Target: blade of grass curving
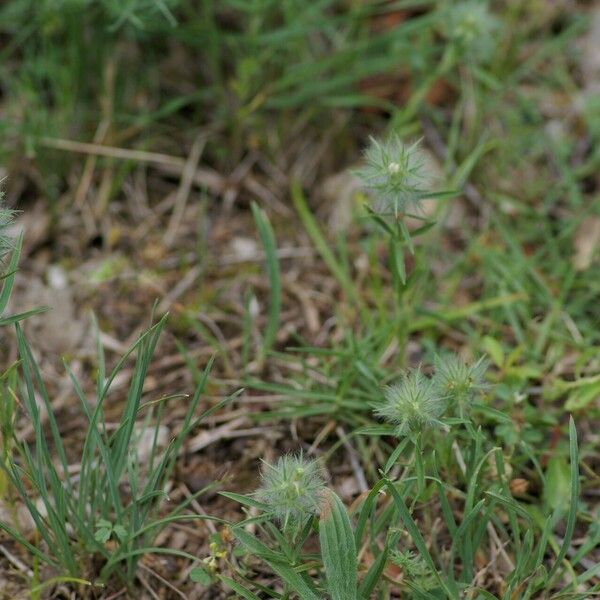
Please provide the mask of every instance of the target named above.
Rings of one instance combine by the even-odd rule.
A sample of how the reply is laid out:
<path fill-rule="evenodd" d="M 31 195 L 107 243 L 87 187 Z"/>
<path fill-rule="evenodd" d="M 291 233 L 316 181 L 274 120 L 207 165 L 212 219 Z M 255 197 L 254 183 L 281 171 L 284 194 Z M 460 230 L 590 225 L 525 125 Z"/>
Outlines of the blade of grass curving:
<path fill-rule="evenodd" d="M 86 397 L 78 381 L 69 366 L 65 362 L 65 368 L 88 421 L 88 428 L 82 452 L 82 458 L 92 457 L 92 461 L 82 460 L 82 472 L 80 476 L 80 492 L 78 498 L 79 505 L 78 512 L 80 519 L 84 521 L 87 508 L 87 503 L 91 501 L 93 510 L 90 515 L 95 514 L 96 503 L 95 498 L 89 498 L 92 487 L 88 479 L 88 472 L 92 478 L 97 476 L 99 466 L 92 463 L 95 456 L 92 452 L 95 444 L 101 456 L 105 470 L 101 481 L 106 483 L 107 490 L 111 499 L 112 507 L 116 514 L 117 519 L 121 519 L 123 512 L 121 497 L 118 486 L 118 480 L 114 472 L 107 441 L 98 429 L 98 420 L 102 412 L 102 402 L 98 403 L 93 413 L 91 413 Z M 98 493 L 102 493 L 104 486 L 101 482 L 97 489 Z M 106 506 L 106 500 L 101 505 Z"/>
<path fill-rule="evenodd" d="M 233 400 L 238 394 L 233 394 L 202 413 L 195 421 L 194 414 L 198 406 L 207 384 L 209 375 L 214 364 L 215 356 L 211 356 L 197 384 L 189 406 L 178 434 L 173 441 L 169 448 L 170 457 L 166 451 L 163 459 L 153 473 L 164 473 L 164 477 L 168 478 L 174 467 L 174 463 L 181 448 L 191 429 L 198 423 L 217 410 Z"/>
<path fill-rule="evenodd" d="M 10 478 L 10 480 L 26 507 L 35 524 L 37 530 L 50 549 L 56 546 L 55 540 L 52 537 L 52 533 L 49 529 L 43 517 L 37 507 L 30 498 L 30 495 L 24 487 L 20 473 L 26 476 L 28 474 L 22 469 L 17 468 L 14 464 L 10 464 L 8 467 L 4 467 Z M 9 525 L 0 522 L 0 526 L 6 530 L 11 529 Z M 53 559 L 49 562 L 52 564 Z"/>
<path fill-rule="evenodd" d="M 106 581 L 116 564 L 133 557 L 140 557 L 146 554 L 162 554 L 184 558 L 196 562 L 198 557 L 187 552 L 171 548 L 148 546 L 150 547 L 144 547 L 125 552 L 113 554 L 103 567 L 98 581 L 102 582 Z"/>
<path fill-rule="evenodd" d="M 527 521 L 529 527 L 535 528 L 535 523 L 532 519 L 530 514 L 512 498 L 505 497 L 493 491 L 487 491 L 484 492 L 486 496 L 503 505 L 506 509 L 511 510 Z"/>
<path fill-rule="evenodd" d="M 437 453 L 435 450 L 432 454 L 432 461 L 433 475 L 436 481 L 436 487 L 438 491 L 438 496 L 443 516 L 447 527 L 451 536 L 454 536 L 457 529 L 457 526 L 452 509 L 448 500 L 447 492 L 440 477 L 438 464 Z"/>
<path fill-rule="evenodd" d="M 221 402 L 203 412 L 197 419 L 190 421 L 204 388 L 202 384 L 198 389 L 195 395 L 195 401 L 192 402 L 185 421 L 177 437 L 172 442 L 164 453 L 162 458 L 159 464 L 151 475 L 145 490 L 150 491 L 163 488 L 165 483 L 169 478 L 173 470 L 181 447 L 189 432 L 200 423 L 209 415 L 214 413 L 237 397 L 242 392 L 239 391 L 221 401 Z M 206 374 L 212 365 L 212 361 L 207 368 Z"/>
<path fill-rule="evenodd" d="M 98 398 L 98 405 L 101 405 L 107 394 L 115 378 L 122 370 L 125 363 L 134 352 L 144 343 L 146 339 L 154 333 L 157 329 L 163 325 L 163 321 L 168 317 L 166 316 L 158 323 L 149 328 L 141 334 L 139 338 L 132 344 L 119 360 L 112 370 L 103 387 L 101 395 Z"/>
<path fill-rule="evenodd" d="M 393 481 L 386 478 L 386 487 L 392 496 L 396 508 L 401 520 L 412 539 L 423 560 L 427 563 L 430 568 L 433 575 L 446 594 L 448 598 L 453 599 L 458 598 L 458 591 L 452 582 L 448 585 L 441 576 L 436 566 L 424 540 L 409 512 L 404 502 Z"/>
<path fill-rule="evenodd" d="M 464 538 L 468 532 L 471 525 L 478 516 L 485 504 L 486 500 L 482 499 L 473 506 L 463 517 L 461 524 L 457 529 L 453 538 L 450 553 L 449 561 L 451 570 L 453 569 L 456 552 L 463 546 L 467 546 L 466 550 L 463 549 L 461 553 L 463 570 L 467 570 L 468 576 L 461 575 L 461 581 L 470 581 L 472 578 L 472 573 L 471 571 L 474 559 L 473 547 L 470 539 L 468 541 Z"/>
<path fill-rule="evenodd" d="M 279 327 L 281 307 L 281 284 L 279 262 L 278 263 L 276 242 L 272 227 L 264 211 L 256 203 L 252 203 L 251 207 L 255 222 L 265 251 L 267 270 L 270 286 L 270 294 L 269 309 L 267 323 L 263 337 L 263 343 L 261 354 L 263 357 L 267 355 L 274 343 Z"/>
<path fill-rule="evenodd" d="M 321 600 L 321 598 L 316 594 L 303 576 L 299 574 L 290 567 L 280 563 L 275 563 L 265 559 L 265 561 L 271 568 L 282 580 L 288 584 L 293 591 L 297 593 L 301 600 Z"/>
<path fill-rule="evenodd" d="M 56 576 L 48 579 L 42 583 L 29 589 L 32 598 L 35 598 L 37 594 L 38 594 L 45 589 L 53 587 L 60 584 L 75 584 L 79 586 L 98 587 L 104 587 L 102 586 L 96 586 L 91 582 L 87 580 L 76 577 L 62 576 Z"/>
<path fill-rule="evenodd" d="M 498 447 L 495 457 L 496 468 L 504 495 L 507 499 L 512 497 L 508 484 L 508 479 L 506 472 L 502 450 Z M 509 509 L 508 515 L 514 541 L 515 551 L 519 552 L 521 545 L 521 531 L 515 511 Z"/>
<path fill-rule="evenodd" d="M 27 319 L 33 316 L 46 312 L 50 309 L 46 307 L 41 307 L 35 309 L 9 316 L 10 317 L 0 318 L 0 327 L 11 325 Z"/>
<path fill-rule="evenodd" d="M 27 390 L 27 408 L 36 430 L 36 435 L 43 439 L 41 421 L 35 397 L 36 387 L 44 403 L 54 445 L 63 471 L 63 475 L 70 488 L 71 486 L 67 458 L 52 406 L 36 362 L 18 322 L 15 326 L 17 337 L 17 344 L 19 355 L 21 359 L 21 367 Z M 51 456 L 44 441 L 43 446 L 46 451 L 46 456 Z"/>
<path fill-rule="evenodd" d="M 243 506 L 246 506 L 250 508 L 256 508 L 262 511 L 268 511 L 269 505 L 258 501 L 248 496 L 231 492 L 220 492 L 219 495 L 229 499 Z"/>
<path fill-rule="evenodd" d="M 482 468 L 487 461 L 489 456 L 497 452 L 497 448 L 492 448 L 480 458 L 469 475 L 467 494 L 464 509 L 464 515 L 470 514 L 475 504 L 475 497 L 479 490 L 478 478 Z M 471 535 L 463 535 L 464 541 L 460 548 L 460 552 L 463 564 L 463 571 L 461 575 L 463 581 L 471 581 L 473 577 L 474 551 L 472 543 L 473 537 L 471 531 Z M 474 456 L 480 455 L 481 449 L 480 444 L 476 442 L 475 447 Z M 467 518 L 464 518 L 459 530 L 464 526 Z M 458 530 L 453 538 L 457 539 L 458 535 Z M 479 435 L 476 439 L 479 440 Z"/>
<path fill-rule="evenodd" d="M 360 307 L 361 305 L 353 283 L 346 272 L 341 266 L 331 250 L 307 204 L 300 186 L 296 181 L 291 186 L 291 192 L 293 203 L 308 234 L 325 263 L 332 273 L 350 300 L 355 306 Z"/>
<path fill-rule="evenodd" d="M 360 513 L 355 530 L 355 543 L 357 547 L 361 546 L 368 519 L 372 517 L 377 507 L 377 501 L 381 490 L 385 487 L 386 482 L 383 478 L 374 485 L 362 504 L 360 509 Z"/>
<path fill-rule="evenodd" d="M 8 536 L 16 541 L 44 563 L 58 569 L 61 566 L 59 561 L 38 549 L 37 547 L 32 544 L 15 529 L 0 520 L 0 529 L 6 532 Z"/>
<path fill-rule="evenodd" d="M 234 535 L 243 546 L 252 554 L 264 560 L 273 561 L 277 562 L 282 560 L 282 556 L 271 549 L 253 535 L 247 532 L 238 525 L 233 527 L 232 531 Z"/>
<path fill-rule="evenodd" d="M 37 531 L 59 559 L 60 564 L 71 573 L 76 573 L 76 565 L 71 546 L 69 533 L 66 528 L 67 522 L 57 517 L 52 504 L 45 484 L 44 471 L 39 469 L 33 460 L 27 446 L 22 446 L 28 467 L 27 471 L 11 464 L 12 481 L 16 488 L 30 515 L 35 522 Z M 43 515 L 31 498 L 31 491 L 26 490 L 23 484 L 23 477 L 27 478 L 34 490 L 42 501 L 48 515 Z"/>
<path fill-rule="evenodd" d="M 238 596 L 247 600 L 260 600 L 259 596 L 256 595 L 245 588 L 233 580 L 229 578 L 222 575 L 217 575 L 220 581 L 225 585 L 233 590 Z"/>
<path fill-rule="evenodd" d="M 192 521 L 196 520 L 205 521 L 209 521 L 221 524 L 226 524 L 227 521 L 214 516 L 199 514 L 193 514 L 187 515 L 172 515 L 152 522 L 142 527 L 132 535 L 130 539 L 132 540 L 136 538 L 145 536 L 148 533 L 156 529 L 162 529 L 164 526 L 174 522 L 183 521 Z M 195 494 L 196 497 L 201 494 Z"/>
<path fill-rule="evenodd" d="M 130 385 L 125 403 L 125 407 L 118 428 L 111 441 L 110 455 L 116 481 L 120 481 L 128 457 L 127 450 L 130 444 L 143 392 L 143 386 L 146 379 L 151 359 L 153 355 L 161 333 L 166 321 L 167 314 L 150 330 L 150 334 L 140 345 Z"/>
<path fill-rule="evenodd" d="M 555 575 L 567 553 L 574 533 L 577 517 L 579 494 L 579 458 L 577 438 L 577 433 L 572 415 L 569 419 L 569 444 L 571 475 L 570 482 L 570 500 L 569 511 L 567 515 L 567 520 L 564 537 L 558 554 L 556 560 L 549 573 L 548 578 L 550 579 Z"/>
<path fill-rule="evenodd" d="M 378 555 L 366 574 L 361 583 L 358 592 L 358 598 L 370 598 L 377 585 L 381 580 L 383 572 L 387 564 L 387 560 L 389 555 L 390 549 L 396 548 L 400 539 L 400 535 L 396 532 L 387 540 L 383 550 Z"/>

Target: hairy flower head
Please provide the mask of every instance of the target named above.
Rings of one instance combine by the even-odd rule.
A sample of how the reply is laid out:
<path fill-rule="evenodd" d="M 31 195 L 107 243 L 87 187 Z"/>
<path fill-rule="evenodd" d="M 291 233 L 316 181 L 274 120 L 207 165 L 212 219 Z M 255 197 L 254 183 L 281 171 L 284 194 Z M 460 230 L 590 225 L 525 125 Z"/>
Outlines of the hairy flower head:
<path fill-rule="evenodd" d="M 3 195 L 0 191 L 0 259 L 13 247 L 13 241 L 7 232 L 8 228 L 11 226 L 14 219 L 14 211 L 4 208 L 1 203 L 2 201 Z"/>
<path fill-rule="evenodd" d="M 472 364 L 468 364 L 455 354 L 442 357 L 435 357 L 435 373 L 433 381 L 439 393 L 447 397 L 450 402 L 458 405 L 461 409 L 467 406 L 479 391 L 485 388 L 484 378 L 487 367 L 487 363 L 483 357 Z"/>
<path fill-rule="evenodd" d="M 316 513 L 325 487 L 325 483 L 322 468 L 316 460 L 308 460 L 302 455 L 287 454 L 283 456 L 273 465 L 265 463 L 261 475 L 261 485 L 256 493 L 257 498 L 268 506 L 272 514 L 283 526 L 302 524 L 310 516 Z"/>
<path fill-rule="evenodd" d="M 384 143 L 371 138 L 369 147 L 365 150 L 364 157 L 365 166 L 357 171 L 357 175 L 363 182 L 366 189 L 372 197 L 374 202 L 374 207 L 378 212 L 387 213 L 392 212 L 395 216 L 410 211 L 419 211 L 420 200 L 427 196 L 427 179 L 424 166 L 425 160 L 418 142 L 409 146 L 403 143 L 398 136 L 392 136 Z"/>
<path fill-rule="evenodd" d="M 423 374 L 419 369 L 407 371 L 399 383 L 388 387 L 384 390 L 385 402 L 375 410 L 377 414 L 396 426 L 395 435 L 402 436 L 418 432 L 426 428 L 439 426 L 443 425 L 439 419 L 446 407 L 446 400 L 432 380 Z"/>
<path fill-rule="evenodd" d="M 447 38 L 451 40 L 460 52 L 469 54 L 469 58 L 476 62 L 480 62 L 488 59 L 494 50 L 494 41 L 499 24 L 498 20 L 493 16 L 489 9 L 488 4 L 485 0 L 468 0 L 457 4 L 451 4 L 442 11 L 440 16 L 443 30 Z"/>
<path fill-rule="evenodd" d="M 421 589 L 429 590 L 436 586 L 435 578 L 430 568 L 422 557 L 411 551 L 402 552 L 398 550 L 393 550 L 390 555 L 391 561 L 401 568 L 404 579 L 417 583 Z"/>

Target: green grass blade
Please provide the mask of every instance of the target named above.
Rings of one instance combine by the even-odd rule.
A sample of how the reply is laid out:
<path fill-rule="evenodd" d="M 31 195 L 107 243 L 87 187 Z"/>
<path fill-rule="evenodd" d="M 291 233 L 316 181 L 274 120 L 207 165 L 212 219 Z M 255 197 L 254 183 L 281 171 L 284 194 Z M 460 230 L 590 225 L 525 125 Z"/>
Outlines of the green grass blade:
<path fill-rule="evenodd" d="M 578 504 L 580 484 L 579 483 L 579 457 L 577 439 L 577 433 L 572 415 L 569 420 L 569 438 L 570 460 L 571 473 L 570 492 L 570 503 L 564 537 L 556 560 L 552 568 L 549 573 L 549 579 L 556 573 L 567 553 L 574 533 L 577 517 Z"/>
<path fill-rule="evenodd" d="M 334 255 L 329 246 L 308 206 L 301 188 L 298 183 L 292 183 L 291 192 L 294 205 L 308 234 L 325 263 L 337 280 L 351 302 L 360 307 L 360 302 L 353 283 Z"/>
<path fill-rule="evenodd" d="M 392 496 L 395 505 L 401 520 L 412 539 L 423 560 L 427 563 L 430 568 L 432 573 L 446 594 L 448 598 L 453 599 L 458 598 L 458 592 L 454 589 L 450 589 L 449 585 L 442 578 L 436 566 L 424 540 L 393 481 L 386 479 L 386 486 Z"/>
<path fill-rule="evenodd" d="M 274 343 L 279 329 L 281 306 L 281 282 L 279 264 L 277 256 L 276 240 L 270 223 L 264 211 L 254 203 L 252 205 L 252 211 L 257 228 L 265 251 L 267 271 L 270 285 L 270 297 L 268 317 L 263 339 L 262 356 L 267 355 Z"/>
<path fill-rule="evenodd" d="M 232 589 L 238 596 L 247 600 L 261 600 L 258 596 L 248 590 L 233 580 L 229 578 L 222 575 L 218 575 L 220 581 L 228 587 Z"/>

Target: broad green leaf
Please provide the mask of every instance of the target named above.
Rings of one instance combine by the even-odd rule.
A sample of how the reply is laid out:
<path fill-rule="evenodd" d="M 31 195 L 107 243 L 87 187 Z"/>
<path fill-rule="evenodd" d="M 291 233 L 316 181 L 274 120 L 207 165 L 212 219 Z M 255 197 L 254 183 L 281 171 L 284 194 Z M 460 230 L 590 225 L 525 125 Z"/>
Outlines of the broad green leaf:
<path fill-rule="evenodd" d="M 337 495 L 332 490 L 327 490 L 321 506 L 319 533 L 322 557 L 325 568 L 328 587 L 332 600 L 353 600 L 357 598 L 357 554 L 353 531 L 346 509 Z"/>

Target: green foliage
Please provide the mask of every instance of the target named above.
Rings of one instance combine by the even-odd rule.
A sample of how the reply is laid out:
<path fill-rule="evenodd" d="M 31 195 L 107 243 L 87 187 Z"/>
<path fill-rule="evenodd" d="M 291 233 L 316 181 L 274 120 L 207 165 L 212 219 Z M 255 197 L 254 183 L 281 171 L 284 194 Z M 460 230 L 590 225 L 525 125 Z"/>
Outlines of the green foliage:
<path fill-rule="evenodd" d="M 330 490 L 323 493 L 319 525 L 319 538 L 326 578 L 327 588 L 332 600 L 357 600 L 358 596 L 357 574 L 358 564 L 357 550 L 350 520 L 345 507 L 337 495 Z"/>
<path fill-rule="evenodd" d="M 510 490 L 507 458 L 500 448 L 493 446 L 469 415 L 457 420 L 446 431 L 432 430 L 430 447 L 401 443 L 390 456 L 397 476 L 381 476 L 354 504 L 354 514 L 350 515 L 337 495 L 319 485 L 319 515 L 306 514 L 309 520 L 291 536 L 273 522 L 274 516 L 269 504 L 259 505 L 249 497 L 225 495 L 255 509 L 255 515 L 233 526 L 234 534 L 248 555 L 246 564 L 238 569 L 236 584 L 251 597 L 252 560 L 263 560 L 281 580 L 285 594 L 304 599 L 326 596 L 338 600 L 370 597 L 374 593 L 385 595 L 400 588 L 407 598 L 447 598 L 451 600 L 483 593 L 476 575 L 476 556 L 491 546 L 511 549 L 506 555 L 514 565 L 499 596 L 486 592 L 486 597 L 506 600 L 515 597 L 532 600 L 542 592 L 546 598 L 558 598 L 574 590 L 575 583 L 560 585 L 559 573 L 565 574 L 570 567 L 562 562 L 571 543 L 578 512 L 579 484 L 577 435 L 572 420 L 569 429 L 569 463 L 564 463 L 568 481 L 556 482 L 555 474 L 548 471 L 548 493 L 563 501 L 545 516 L 534 512 L 514 498 Z M 440 514 L 437 543 L 432 548 L 425 542 L 430 522 L 426 512 L 432 504 Z M 393 563 L 401 569 L 401 579 L 390 580 L 382 574 Z M 370 560 L 366 565 L 358 559 L 357 548 L 369 548 Z M 308 540 L 318 527 L 319 552 L 304 549 L 315 545 Z M 554 530 L 562 531 L 562 518 L 566 520 L 565 538 L 559 540 Z M 291 465 L 298 458 L 282 457 L 280 464 Z M 250 523 L 258 529 L 254 535 L 246 530 Z M 286 480 L 300 481 L 287 473 Z"/>
<path fill-rule="evenodd" d="M 265 211 L 252 207 L 264 249 L 270 285 L 269 313 L 258 360 L 270 376 L 268 358 L 275 358 L 276 376 L 247 383 L 278 398 L 255 418 L 269 423 L 309 418 L 326 432 L 315 446 L 321 465 L 338 465 L 340 449 L 352 444 L 369 489 L 349 509 L 324 485 L 321 468 L 304 456 L 285 457 L 267 469 L 257 495 L 225 494 L 252 512 L 232 529 L 239 544 L 225 574 L 215 552 L 191 574 L 202 586 L 218 581 L 242 598 L 386 598 L 398 593 L 407 598 L 588 598 L 598 593 L 598 567 L 585 561 L 598 546 L 597 510 L 590 495 L 580 501 L 579 448 L 572 420 L 565 443 L 568 411 L 598 419 L 598 264 L 575 268 L 572 258 L 582 222 L 597 215 L 598 129 L 593 97 L 584 98 L 572 41 L 589 22 L 588 7 L 511 2 L 465 1 L 362 2 L 135 0 L 7 0 L 0 8 L 0 81 L 3 93 L 2 156 L 12 170 L 31 160 L 47 196 L 62 194 L 72 164 L 51 147 L 52 137 L 91 141 L 101 120 L 115 144 L 181 155 L 191 124 L 211 129 L 205 160 L 227 173 L 249 152 L 280 165 L 295 160 L 292 141 L 326 140 L 335 166 L 353 161 L 363 132 L 379 127 L 382 111 L 390 116 L 390 132 L 367 149 L 361 174 L 369 197 L 366 227 L 339 235 L 334 248 L 298 182 L 292 182 L 291 198 L 311 242 L 343 292 L 333 302 L 334 344 L 301 340 L 293 351 L 278 352 L 274 344 L 281 317 L 282 286 L 273 232 Z M 20 362 L 0 376 L 3 478 L 0 493 L 21 495 L 41 534 L 35 545 L 6 523 L 10 533 L 56 572 L 96 576 L 132 581 L 139 556 L 154 549 L 151 541 L 168 521 L 193 517 L 184 505 L 163 519 L 164 486 L 177 450 L 172 447 L 143 466 L 135 454 L 142 431 L 156 433 L 167 399 L 152 405 L 143 424 L 137 420 L 144 377 L 162 322 L 147 331 L 129 352 L 139 356 L 118 430 L 106 432 L 103 408 L 113 375 L 106 377 L 101 354 L 95 404 L 86 399 L 78 381 L 72 380 L 88 422 L 79 478 L 68 471 L 58 422 L 24 333 L 17 327 Z M 0 211 L 1 292 L 0 325 L 12 324 L 28 315 L 5 316 L 22 243 L 2 235 L 13 215 Z M 440 201 L 433 216 L 420 209 L 427 198 L 443 200 L 456 193 L 434 191 L 420 145 L 405 142 L 420 137 L 437 153 L 445 186 L 466 192 L 457 217 Z M 14 424 L 20 401 L 34 426 L 31 447 L 15 437 Z M 441 348 L 459 346 L 466 357 L 487 353 L 494 367 L 487 370 L 483 359 L 469 364 Z M 590 434 L 583 437 L 582 460 L 593 462 L 598 446 Z M 32 588 L 35 594 L 58 582 L 85 583 L 84 579 L 61 575 Z M 418 362 L 435 367 L 432 373 L 409 368 Z M 431 236 L 435 218 L 447 232 Z M 278 581 L 264 583 L 264 564 Z M 195 422 L 189 412 L 181 434 Z M 582 470 L 593 486 L 590 463 Z M 50 417 L 42 424 L 39 402 Z M 136 166 L 128 160 L 120 174 Z"/>
<path fill-rule="evenodd" d="M 152 356 L 165 323 L 164 318 L 146 331 L 130 348 L 110 373 L 106 373 L 102 346 L 98 342 L 98 366 L 96 396 L 93 403 L 86 397 L 80 384 L 67 366 L 73 386 L 88 424 L 78 462 L 80 466 L 77 478 L 71 474 L 59 425 L 39 369 L 21 328 L 16 326 L 20 365 L 21 387 L 13 377 L 2 381 L 2 397 L 7 398 L 19 395 L 33 427 L 35 441 L 31 446 L 11 435 L 13 415 L 8 411 L 2 412 L 2 452 L 11 459 L 1 465 L 11 487 L 27 508 L 40 537 L 40 545 L 32 545 L 15 525 L 0 521 L 0 528 L 24 546 L 39 560 L 69 576 L 96 579 L 93 562 L 100 561 L 98 583 L 104 583 L 116 576 L 131 585 L 136 575 L 136 565 L 143 554 L 155 552 L 186 554 L 165 548 L 154 548 L 152 542 L 164 527 L 175 521 L 206 517 L 190 514 L 187 509 L 192 499 L 205 490 L 165 512 L 166 485 L 171 476 L 178 453 L 186 436 L 207 415 L 219 406 L 207 410 L 199 417 L 195 416 L 208 376 L 209 364 L 188 404 L 180 429 L 166 449 L 158 447 L 158 432 L 167 399 L 144 404 L 142 391 Z M 136 356 L 127 397 L 118 426 L 112 434 L 106 427 L 105 405 L 113 383 L 132 355 Z M 152 442 L 147 456 L 141 456 L 141 437 L 148 435 Z M 48 420 L 45 426 L 38 400 L 42 401 Z M 139 422 L 138 415 L 145 412 L 145 419 Z"/>

